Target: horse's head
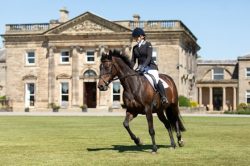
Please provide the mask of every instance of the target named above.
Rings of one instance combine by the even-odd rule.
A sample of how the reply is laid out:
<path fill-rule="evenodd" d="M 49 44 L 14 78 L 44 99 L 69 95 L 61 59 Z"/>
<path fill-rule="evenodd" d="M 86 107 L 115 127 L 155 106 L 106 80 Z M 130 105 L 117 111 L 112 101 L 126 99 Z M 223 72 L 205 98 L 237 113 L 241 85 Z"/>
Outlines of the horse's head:
<path fill-rule="evenodd" d="M 114 77 L 118 76 L 117 75 L 117 71 L 114 64 L 112 60 L 112 51 L 109 51 L 109 53 L 103 53 L 101 58 L 100 71 L 100 75 L 98 85 L 99 90 L 104 91 L 106 91 L 108 89 L 108 85 L 113 81 Z"/>

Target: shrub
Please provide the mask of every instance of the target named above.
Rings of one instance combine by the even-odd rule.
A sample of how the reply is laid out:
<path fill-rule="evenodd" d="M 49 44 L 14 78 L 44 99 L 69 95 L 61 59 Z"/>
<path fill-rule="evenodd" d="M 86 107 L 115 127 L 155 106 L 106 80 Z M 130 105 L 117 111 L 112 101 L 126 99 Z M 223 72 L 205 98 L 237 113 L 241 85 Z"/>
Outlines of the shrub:
<path fill-rule="evenodd" d="M 198 107 L 198 103 L 195 101 L 190 101 L 190 106 L 193 108 Z"/>
<path fill-rule="evenodd" d="M 6 96 L 0 96 L 0 100 L 6 100 Z"/>
<path fill-rule="evenodd" d="M 190 101 L 187 97 L 183 96 L 179 96 L 179 106 L 186 107 L 190 107 Z"/>
<path fill-rule="evenodd" d="M 237 106 L 237 110 L 246 110 L 248 107 L 249 106 L 245 103 L 241 103 Z"/>

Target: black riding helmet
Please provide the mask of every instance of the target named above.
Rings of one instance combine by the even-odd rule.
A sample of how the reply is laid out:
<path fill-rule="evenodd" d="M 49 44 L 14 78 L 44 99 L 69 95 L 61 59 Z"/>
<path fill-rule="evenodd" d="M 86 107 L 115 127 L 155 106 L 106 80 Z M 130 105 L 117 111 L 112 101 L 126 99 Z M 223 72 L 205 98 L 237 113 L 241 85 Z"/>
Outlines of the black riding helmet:
<path fill-rule="evenodd" d="M 143 30 L 143 29 L 137 27 L 137 28 L 134 29 L 132 33 L 132 37 L 139 37 L 141 35 L 145 36 L 145 34 Z"/>

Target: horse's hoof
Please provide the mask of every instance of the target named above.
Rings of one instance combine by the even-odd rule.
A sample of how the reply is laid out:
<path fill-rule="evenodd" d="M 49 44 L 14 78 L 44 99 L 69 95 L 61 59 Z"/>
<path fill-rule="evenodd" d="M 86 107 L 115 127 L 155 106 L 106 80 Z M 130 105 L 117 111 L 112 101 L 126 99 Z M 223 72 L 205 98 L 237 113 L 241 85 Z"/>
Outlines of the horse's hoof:
<path fill-rule="evenodd" d="M 143 144 L 143 143 L 138 136 L 134 141 L 137 146 L 142 146 Z"/>
<path fill-rule="evenodd" d="M 183 140 L 179 140 L 178 143 L 179 147 L 183 147 L 184 145 L 184 141 Z"/>
<path fill-rule="evenodd" d="M 156 151 L 152 151 L 152 152 L 150 153 L 154 155 L 158 153 Z"/>

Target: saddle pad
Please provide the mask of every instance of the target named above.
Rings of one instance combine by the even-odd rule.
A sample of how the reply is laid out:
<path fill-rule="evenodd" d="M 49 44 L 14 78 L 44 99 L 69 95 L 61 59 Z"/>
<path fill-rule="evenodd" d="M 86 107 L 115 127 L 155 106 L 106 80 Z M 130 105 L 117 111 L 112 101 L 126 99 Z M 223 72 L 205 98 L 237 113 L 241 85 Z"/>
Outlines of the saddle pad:
<path fill-rule="evenodd" d="M 144 75 L 150 83 L 151 85 L 154 89 L 155 90 L 156 90 L 154 84 L 154 82 L 151 76 L 145 73 L 144 74 Z M 162 82 L 163 85 L 165 89 L 169 87 L 169 86 L 163 79 L 159 78 Z"/>

